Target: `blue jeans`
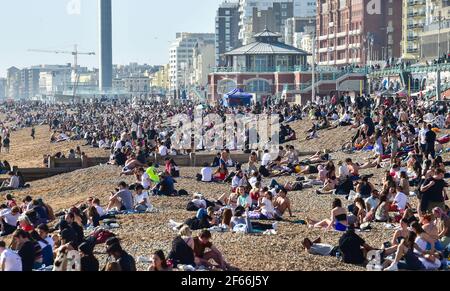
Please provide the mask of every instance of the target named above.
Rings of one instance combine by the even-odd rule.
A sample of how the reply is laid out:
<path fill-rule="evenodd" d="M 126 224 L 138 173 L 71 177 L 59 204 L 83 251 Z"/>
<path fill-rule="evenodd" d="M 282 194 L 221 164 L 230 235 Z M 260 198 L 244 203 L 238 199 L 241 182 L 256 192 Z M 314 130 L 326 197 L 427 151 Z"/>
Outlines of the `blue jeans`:
<path fill-rule="evenodd" d="M 274 179 L 272 179 L 271 184 L 270 182 L 269 188 L 276 188 L 276 187 L 280 188 L 283 186 L 281 185 Z"/>

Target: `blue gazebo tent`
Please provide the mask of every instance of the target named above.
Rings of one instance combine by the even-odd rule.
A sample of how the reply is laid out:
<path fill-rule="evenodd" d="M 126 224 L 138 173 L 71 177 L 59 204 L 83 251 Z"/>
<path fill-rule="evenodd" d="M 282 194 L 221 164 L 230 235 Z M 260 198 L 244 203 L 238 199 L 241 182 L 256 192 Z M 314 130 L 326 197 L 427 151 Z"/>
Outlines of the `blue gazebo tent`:
<path fill-rule="evenodd" d="M 234 90 L 224 95 L 223 100 L 223 104 L 225 107 L 246 106 L 250 106 L 252 101 L 253 95 L 251 94 L 246 93 L 241 89 L 234 89 Z"/>

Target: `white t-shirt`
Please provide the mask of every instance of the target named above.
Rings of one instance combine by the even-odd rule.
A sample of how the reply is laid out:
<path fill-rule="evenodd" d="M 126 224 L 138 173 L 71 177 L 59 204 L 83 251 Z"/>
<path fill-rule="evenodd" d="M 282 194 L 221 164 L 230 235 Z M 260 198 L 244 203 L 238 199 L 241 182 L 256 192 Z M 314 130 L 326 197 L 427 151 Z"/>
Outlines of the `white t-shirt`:
<path fill-rule="evenodd" d="M 211 182 L 212 180 L 212 169 L 209 167 L 204 167 L 206 168 L 202 168 L 201 173 L 202 177 L 202 181 L 205 182 Z"/>
<path fill-rule="evenodd" d="M 256 184 L 258 181 L 259 180 L 255 177 L 251 177 L 249 180 L 249 184 L 253 187 L 251 188 L 254 188 Z"/>
<path fill-rule="evenodd" d="M 47 242 L 52 248 L 53 250 L 54 248 L 54 244 L 55 244 L 53 239 L 51 239 L 53 238 L 49 236 L 46 238 L 45 239 Z"/>
<path fill-rule="evenodd" d="M 428 131 L 428 129 L 421 129 L 419 132 L 419 138 L 420 144 L 425 145 L 426 143 L 426 134 Z"/>
<path fill-rule="evenodd" d="M 95 207 L 99 215 L 99 216 L 103 216 L 105 213 L 104 209 L 100 206 L 98 205 L 93 206 Z"/>
<path fill-rule="evenodd" d="M 342 122 L 349 122 L 351 118 L 350 118 L 349 114 L 346 113 L 342 116 L 341 121 Z"/>
<path fill-rule="evenodd" d="M 233 177 L 232 182 L 232 188 L 235 188 L 239 187 L 239 186 L 241 179 L 240 177 L 236 175 L 236 176 Z"/>
<path fill-rule="evenodd" d="M 18 219 L 20 215 L 18 214 L 14 216 L 15 215 L 12 215 L 10 210 L 9 209 L 5 209 L 0 212 L 0 216 L 3 217 L 4 221 L 8 224 L 12 226 L 16 226 L 17 224 Z"/>
<path fill-rule="evenodd" d="M 16 272 L 21 272 L 22 270 L 22 261 L 19 255 L 11 250 L 7 249 L 6 249 L 1 253 L 0 258 L 0 266 L 2 266 L 4 262 L 5 266 L 5 271 Z"/>
<path fill-rule="evenodd" d="M 271 219 L 274 217 L 275 209 L 274 209 L 272 201 L 269 200 L 264 197 L 262 200 L 262 204 L 264 204 L 264 206 L 262 208 L 261 213 L 267 217 L 267 218 Z"/>
<path fill-rule="evenodd" d="M 123 141 L 119 140 L 115 143 L 115 147 L 114 147 L 117 151 L 117 149 L 121 149 L 123 146 L 122 147 L 122 142 Z"/>
<path fill-rule="evenodd" d="M 15 189 L 19 188 L 20 182 L 19 177 L 14 175 L 15 176 L 11 176 L 9 185 L 7 186 Z"/>
<path fill-rule="evenodd" d="M 166 156 L 167 156 L 168 152 L 168 150 L 166 146 L 165 145 L 161 145 L 159 148 L 159 155 L 163 157 Z"/>
<path fill-rule="evenodd" d="M 398 192 L 394 199 L 395 204 L 396 203 L 399 210 L 403 210 L 405 209 L 408 202 L 408 198 L 407 198 L 406 194 L 402 193 L 403 192 Z"/>
<path fill-rule="evenodd" d="M 149 188 L 151 185 L 151 180 L 149 176 L 146 172 L 144 172 L 141 178 L 141 183 L 144 188 L 145 189 L 149 189 Z"/>
<path fill-rule="evenodd" d="M 378 206 L 379 202 L 379 199 L 375 198 L 371 196 L 372 197 L 367 198 L 365 201 L 366 204 L 369 204 L 370 208 L 369 211 L 374 209 Z"/>
<path fill-rule="evenodd" d="M 347 166 L 345 165 L 341 165 L 339 168 L 338 172 L 339 174 L 339 178 L 346 178 L 350 176 L 349 170 Z"/>
<path fill-rule="evenodd" d="M 205 200 L 203 199 L 198 199 L 196 198 L 192 200 L 192 202 L 196 207 L 201 208 L 206 208 L 207 205 Z"/>
<path fill-rule="evenodd" d="M 135 196 L 135 205 L 142 204 L 140 203 L 144 201 L 145 198 L 146 200 L 145 206 L 150 207 L 149 198 L 148 192 L 144 191 L 139 195 Z"/>
<path fill-rule="evenodd" d="M 265 153 L 262 158 L 262 160 L 261 165 L 265 167 L 270 163 L 271 159 L 271 155 L 269 153 Z"/>

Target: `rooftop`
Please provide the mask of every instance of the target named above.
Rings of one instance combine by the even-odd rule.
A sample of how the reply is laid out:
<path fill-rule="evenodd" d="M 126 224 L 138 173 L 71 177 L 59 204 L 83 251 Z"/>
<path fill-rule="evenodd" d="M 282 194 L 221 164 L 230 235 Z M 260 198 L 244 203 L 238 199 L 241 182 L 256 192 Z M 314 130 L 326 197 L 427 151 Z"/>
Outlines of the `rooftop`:
<path fill-rule="evenodd" d="M 226 53 L 224 54 L 228 56 L 239 55 L 311 55 L 305 51 L 281 42 L 278 40 L 281 36 L 280 34 L 272 32 L 266 29 L 264 31 L 255 35 L 254 37 L 256 41 L 249 44 Z"/>

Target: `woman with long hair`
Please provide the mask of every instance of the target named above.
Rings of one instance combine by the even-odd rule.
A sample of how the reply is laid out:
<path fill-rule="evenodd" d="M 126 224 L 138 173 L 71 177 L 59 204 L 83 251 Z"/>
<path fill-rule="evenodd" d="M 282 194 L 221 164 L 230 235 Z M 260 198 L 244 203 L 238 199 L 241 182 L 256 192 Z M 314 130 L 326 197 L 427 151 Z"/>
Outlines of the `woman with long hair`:
<path fill-rule="evenodd" d="M 347 210 L 342 207 L 342 201 L 339 199 L 335 199 L 332 204 L 331 216 L 330 219 L 325 219 L 321 221 L 315 221 L 308 218 L 306 220 L 309 226 L 315 228 L 322 228 L 330 231 L 332 227 L 333 228 L 338 231 L 346 231 L 348 227 L 348 223 Z"/>
<path fill-rule="evenodd" d="M 414 231 L 409 231 L 408 236 L 402 240 L 398 246 L 394 261 L 386 268 L 383 270 L 388 271 L 395 271 L 400 269 L 405 270 L 414 270 L 412 271 L 424 270 L 425 268 L 420 259 L 419 260 L 420 255 L 416 252 L 422 253 L 424 251 L 416 244 L 417 235 Z M 399 262 L 403 259 L 404 257 L 404 262 Z M 387 260 L 386 263 L 390 263 Z"/>
<path fill-rule="evenodd" d="M 149 266 L 149 271 L 169 271 L 171 270 L 169 266 L 168 265 L 164 252 L 161 250 L 157 250 L 153 255 L 153 261 L 150 267 Z"/>

